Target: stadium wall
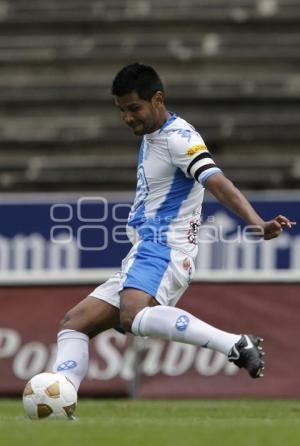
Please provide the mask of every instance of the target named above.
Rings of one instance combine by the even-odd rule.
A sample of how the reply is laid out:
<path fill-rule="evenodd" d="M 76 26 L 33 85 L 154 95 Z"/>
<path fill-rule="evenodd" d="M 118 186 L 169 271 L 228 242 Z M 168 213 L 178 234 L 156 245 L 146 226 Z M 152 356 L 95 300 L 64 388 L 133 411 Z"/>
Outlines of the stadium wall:
<path fill-rule="evenodd" d="M 300 302 L 300 280 L 296 282 L 274 283 L 193 282 L 183 298 L 180 306 L 208 322 L 228 331 L 257 333 L 264 338 L 267 355 L 265 377 L 260 380 L 250 380 L 245 372 L 228 363 L 224 355 L 190 345 L 124 336 L 113 329 L 99 335 L 91 343 L 91 355 L 88 374 L 80 390 L 81 396 L 124 396 L 133 395 L 147 398 L 216 397 L 300 397 L 300 388 L 298 374 L 300 359 L 295 348 L 298 339 Z M 20 395 L 25 383 L 32 375 L 51 368 L 55 352 L 55 341 L 58 322 L 67 310 L 90 292 L 94 286 L 93 282 L 83 285 L 69 285 L 1 286 L 0 291 L 0 395 Z"/>

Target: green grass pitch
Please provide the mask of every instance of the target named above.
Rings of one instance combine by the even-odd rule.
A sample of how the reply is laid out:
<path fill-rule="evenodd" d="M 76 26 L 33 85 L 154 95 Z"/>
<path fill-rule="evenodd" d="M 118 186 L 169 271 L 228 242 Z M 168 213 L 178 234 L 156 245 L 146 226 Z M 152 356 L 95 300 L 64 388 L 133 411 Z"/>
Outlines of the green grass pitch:
<path fill-rule="evenodd" d="M 201 446 L 296 446 L 300 446 L 300 401 L 296 400 L 174 400 L 167 401 L 155 400 L 107 400 L 103 399 L 91 400 L 81 399 L 78 405 L 76 421 L 60 420 L 46 420 L 32 421 L 25 418 L 20 400 L 0 399 L 0 446 L 7 446 L 103 446 Z"/>

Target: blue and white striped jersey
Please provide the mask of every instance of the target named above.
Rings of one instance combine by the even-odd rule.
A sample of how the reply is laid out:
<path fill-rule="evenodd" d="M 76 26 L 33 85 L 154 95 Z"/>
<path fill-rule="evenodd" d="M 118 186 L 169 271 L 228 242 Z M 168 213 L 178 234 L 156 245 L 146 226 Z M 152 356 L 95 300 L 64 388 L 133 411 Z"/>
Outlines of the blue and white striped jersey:
<path fill-rule="evenodd" d="M 197 234 L 200 223 L 201 210 L 205 184 L 209 176 L 221 171 L 215 164 L 199 133 L 185 120 L 172 114 L 168 121 L 158 130 L 150 134 L 146 134 L 143 138 L 140 149 L 137 172 L 137 187 L 135 199 L 128 218 L 128 236 L 132 239 L 133 232 L 137 232 L 140 239 L 151 240 L 179 250 L 189 255 L 196 255 L 197 249 Z"/>

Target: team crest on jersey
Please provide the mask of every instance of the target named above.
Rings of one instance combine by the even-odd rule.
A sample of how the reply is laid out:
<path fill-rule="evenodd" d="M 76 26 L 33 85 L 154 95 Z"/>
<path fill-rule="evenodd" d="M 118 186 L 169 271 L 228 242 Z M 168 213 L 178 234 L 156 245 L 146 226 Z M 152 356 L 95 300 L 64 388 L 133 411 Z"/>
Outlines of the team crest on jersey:
<path fill-rule="evenodd" d="M 196 218 L 195 218 L 191 220 L 190 223 L 189 229 L 187 234 L 188 242 L 196 245 L 198 242 L 198 233 L 200 225 L 200 219 Z"/>
<path fill-rule="evenodd" d="M 202 151 L 206 151 L 208 150 L 205 144 L 198 144 L 200 145 L 196 145 L 188 149 L 186 153 L 187 153 L 188 156 L 192 156 L 196 153 Z"/>

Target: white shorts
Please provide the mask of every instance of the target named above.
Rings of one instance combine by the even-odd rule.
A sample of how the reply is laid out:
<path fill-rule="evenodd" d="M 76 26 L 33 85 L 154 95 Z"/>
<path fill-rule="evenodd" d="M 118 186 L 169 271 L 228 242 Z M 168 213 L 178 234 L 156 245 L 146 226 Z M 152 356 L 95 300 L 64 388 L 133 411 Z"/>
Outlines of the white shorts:
<path fill-rule="evenodd" d="M 195 270 L 194 259 L 183 253 L 155 242 L 142 240 L 136 243 L 122 262 L 121 270 L 101 285 L 94 289 L 94 291 L 89 295 L 105 301 L 114 306 L 120 309 L 120 292 L 125 288 L 133 288 L 144 291 L 152 296 L 162 305 L 175 306 L 182 295 L 188 286 Z"/>

